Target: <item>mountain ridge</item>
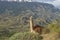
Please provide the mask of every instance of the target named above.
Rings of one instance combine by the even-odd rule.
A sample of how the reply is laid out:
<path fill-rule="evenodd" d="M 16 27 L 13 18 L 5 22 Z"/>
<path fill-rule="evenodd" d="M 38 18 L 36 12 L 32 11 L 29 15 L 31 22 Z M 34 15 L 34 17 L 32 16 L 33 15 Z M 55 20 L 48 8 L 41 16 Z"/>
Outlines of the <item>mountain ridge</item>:
<path fill-rule="evenodd" d="M 27 15 L 27 16 L 24 17 L 31 16 L 31 15 L 34 16 L 34 19 L 36 16 L 38 18 L 40 17 L 40 18 L 44 18 L 44 19 L 51 19 L 52 18 L 52 19 L 55 19 L 55 18 L 57 19 L 59 16 L 60 15 L 60 10 L 52 5 L 52 4 L 47 4 L 47 3 L 39 3 L 39 2 L 6 2 L 5 0 L 4 2 L 0 2 L 0 4 L 1 6 L 0 6 L 0 9 L 1 11 L 0 11 L 0 14 L 8 16 L 8 15 L 12 15 L 12 16 L 15 15 L 18 16 L 19 14 L 20 16 L 23 15 L 24 16 L 24 15 Z M 58 17 L 56 18 L 56 17 Z M 1 5 L 2 4 L 2 5 Z M 28 14 L 28 15 L 27 14 Z M 58 15 L 58 16 L 57 15 Z"/>

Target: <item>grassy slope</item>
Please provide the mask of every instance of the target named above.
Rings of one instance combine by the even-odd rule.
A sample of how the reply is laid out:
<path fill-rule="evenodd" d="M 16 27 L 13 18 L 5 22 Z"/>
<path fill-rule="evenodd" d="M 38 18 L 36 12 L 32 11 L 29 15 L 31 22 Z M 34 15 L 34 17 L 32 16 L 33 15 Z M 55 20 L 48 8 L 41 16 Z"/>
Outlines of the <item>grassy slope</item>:
<path fill-rule="evenodd" d="M 35 34 L 30 32 L 25 32 L 23 33 L 17 33 L 13 35 L 13 36 L 8 39 L 10 40 L 41 40 L 41 36 L 39 34 Z"/>

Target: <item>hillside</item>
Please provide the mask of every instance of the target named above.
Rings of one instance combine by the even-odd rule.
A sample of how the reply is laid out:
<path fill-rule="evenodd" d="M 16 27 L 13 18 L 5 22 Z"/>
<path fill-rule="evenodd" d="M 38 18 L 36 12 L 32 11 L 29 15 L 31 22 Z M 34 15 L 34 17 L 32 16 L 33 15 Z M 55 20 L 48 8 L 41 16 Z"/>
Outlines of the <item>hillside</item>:
<path fill-rule="evenodd" d="M 23 23 L 29 23 L 25 20 L 29 20 L 29 17 L 32 15 L 34 18 L 35 19 L 40 21 L 42 19 L 46 21 L 46 23 L 50 23 L 51 21 L 60 17 L 60 10 L 56 8 L 52 5 L 50 4 L 44 3 L 30 2 L 23 2 L 25 3 L 21 2 L 19 3 L 17 2 L 0 2 L 0 14 L 1 18 L 0 19 L 4 21 L 5 20 L 6 21 L 7 19 L 7 22 L 9 18 L 10 20 L 14 21 L 15 20 L 16 23 L 17 20 L 16 19 L 18 19 L 19 21 L 23 21 Z M 41 24 L 42 25 L 40 22 L 37 24 Z M 44 21 L 43 24 L 45 23 Z M 8 18 L 6 18 L 7 16 Z M 18 18 L 16 18 L 17 16 Z M 1 4 L 2 4 L 2 5 L 1 6 Z M 20 19 L 21 20 L 19 20 L 19 19 Z M 5 21 L 5 23 L 6 23 L 6 22 Z M 13 20 L 13 19 L 14 19 L 14 20 Z"/>
<path fill-rule="evenodd" d="M 33 16 L 34 20 L 34 23 L 45 27 L 45 26 L 49 24 L 53 21 L 59 19 L 60 19 L 60 9 L 59 9 L 55 7 L 51 4 L 44 3 L 32 2 L 7 2 L 3 1 L 2 3 L 0 0 L 0 36 L 3 36 L 4 34 L 4 37 L 9 37 L 17 32 L 25 32 L 29 31 L 29 17 L 32 16 Z"/>

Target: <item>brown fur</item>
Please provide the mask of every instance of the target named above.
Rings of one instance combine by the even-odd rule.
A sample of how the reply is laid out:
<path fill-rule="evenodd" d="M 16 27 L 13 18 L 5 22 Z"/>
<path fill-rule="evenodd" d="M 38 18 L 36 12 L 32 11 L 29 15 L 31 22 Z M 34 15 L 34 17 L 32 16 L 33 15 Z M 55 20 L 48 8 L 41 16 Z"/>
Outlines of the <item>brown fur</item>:
<path fill-rule="evenodd" d="M 38 25 L 34 26 L 33 19 L 32 15 L 30 18 L 30 31 L 34 33 L 36 33 L 36 32 L 41 34 L 44 27 Z"/>
<path fill-rule="evenodd" d="M 42 31 L 44 27 L 37 25 L 33 27 L 33 30 L 38 33 L 42 34 Z"/>

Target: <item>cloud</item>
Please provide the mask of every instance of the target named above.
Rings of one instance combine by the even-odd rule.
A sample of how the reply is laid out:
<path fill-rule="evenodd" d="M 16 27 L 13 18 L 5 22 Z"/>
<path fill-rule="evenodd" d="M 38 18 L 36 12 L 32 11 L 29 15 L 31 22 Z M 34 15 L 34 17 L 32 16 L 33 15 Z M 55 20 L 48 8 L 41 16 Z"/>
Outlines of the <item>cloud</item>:
<path fill-rule="evenodd" d="M 56 6 L 60 6 L 60 0 L 56 0 L 51 3 Z"/>
<path fill-rule="evenodd" d="M 34 0 L 32 1 L 37 1 L 42 2 L 40 1 L 44 2 L 53 1 L 55 0 Z"/>
<path fill-rule="evenodd" d="M 47 3 L 52 4 L 56 7 L 60 8 L 60 0 L 38 0 L 36 1 Z"/>
<path fill-rule="evenodd" d="M 52 1 L 48 1 L 45 3 L 53 4 L 54 6 L 59 7 L 60 5 L 60 0 L 56 0 Z"/>
<path fill-rule="evenodd" d="M 50 1 L 45 0 L 44 3 L 47 3 L 52 4 L 56 7 L 60 8 L 60 0 L 48 0 Z"/>

